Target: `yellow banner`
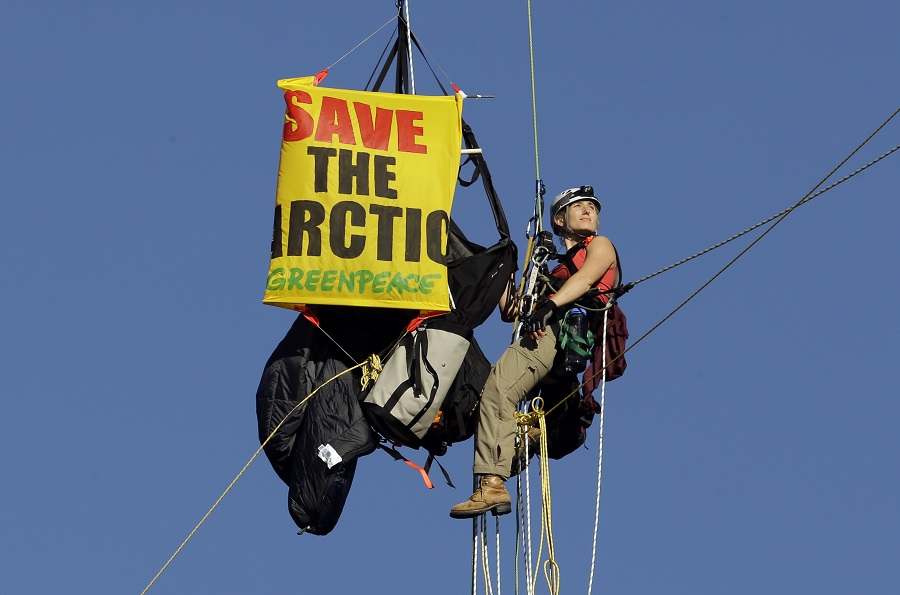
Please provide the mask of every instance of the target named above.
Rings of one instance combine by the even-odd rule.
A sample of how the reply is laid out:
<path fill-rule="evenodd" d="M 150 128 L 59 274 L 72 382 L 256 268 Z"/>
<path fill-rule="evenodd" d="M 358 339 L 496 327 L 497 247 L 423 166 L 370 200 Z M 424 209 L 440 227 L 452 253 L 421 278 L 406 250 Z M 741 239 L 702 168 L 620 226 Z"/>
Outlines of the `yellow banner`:
<path fill-rule="evenodd" d="M 446 266 L 447 229 L 460 160 L 462 96 L 436 97 L 332 89 L 315 86 L 313 77 L 280 80 L 277 85 L 285 92 L 286 110 L 277 188 L 271 260 L 263 303 L 292 309 L 305 303 L 388 307 L 449 311 L 449 295 Z"/>

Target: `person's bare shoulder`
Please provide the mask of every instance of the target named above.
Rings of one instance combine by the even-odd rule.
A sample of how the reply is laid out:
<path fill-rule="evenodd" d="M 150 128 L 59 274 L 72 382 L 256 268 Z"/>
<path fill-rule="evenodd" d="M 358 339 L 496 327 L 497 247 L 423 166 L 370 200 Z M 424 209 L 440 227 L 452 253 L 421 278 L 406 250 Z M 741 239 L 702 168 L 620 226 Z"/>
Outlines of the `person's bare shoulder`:
<path fill-rule="evenodd" d="M 602 253 L 612 255 L 613 259 L 614 259 L 615 250 L 611 241 L 606 236 L 595 236 L 592 241 L 588 244 L 587 249 L 589 254 L 594 253 Z"/>

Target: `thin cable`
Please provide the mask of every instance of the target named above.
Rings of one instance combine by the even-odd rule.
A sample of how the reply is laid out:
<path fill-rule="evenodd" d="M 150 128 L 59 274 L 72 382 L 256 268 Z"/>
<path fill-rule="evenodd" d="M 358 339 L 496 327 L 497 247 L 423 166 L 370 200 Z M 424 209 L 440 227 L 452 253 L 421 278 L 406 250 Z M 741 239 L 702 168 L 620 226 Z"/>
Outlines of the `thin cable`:
<path fill-rule="evenodd" d="M 821 195 L 853 177 L 888 156 L 900 149 L 900 145 L 897 145 L 885 153 L 837 181 L 828 186 L 805 198 L 801 202 L 778 213 L 731 237 L 704 250 L 633 282 L 628 284 L 631 287 L 681 265 L 720 247 L 749 233 Z"/>
<path fill-rule="evenodd" d="M 778 218 L 782 218 L 793 210 L 850 179 L 900 149 L 900 144 L 894 147 L 880 156 L 821 190 L 815 191 L 842 166 L 900 112 L 900 108 L 882 123 L 874 132 L 823 179 L 813 190 L 792 206 L 768 218 L 725 240 L 649 275 L 628 284 L 629 289 L 634 286 L 723 246 Z"/>
<path fill-rule="evenodd" d="M 296 410 L 313 396 L 322 388 L 341 376 L 370 362 L 369 360 L 347 369 L 335 375 L 314 390 L 296 405 L 292 409 L 277 425 L 259 448 L 227 487 L 209 510 L 167 561 L 141 593 L 141 595 L 145 595 L 174 559 L 182 550 L 236 483 L 282 426 L 293 414 Z"/>
<path fill-rule="evenodd" d="M 426 64 L 428 64 L 430 69 L 430 62 L 434 62 L 437 66 L 437 67 L 447 80 L 451 86 L 454 84 L 452 78 L 444 69 L 440 63 L 428 49 L 423 42 L 414 33 L 413 36 L 418 46 L 426 57 Z M 436 74 L 434 78 L 437 78 Z"/>
<path fill-rule="evenodd" d="M 540 173 L 538 131 L 536 103 L 536 80 L 534 62 L 534 49 L 532 19 L 531 0 L 527 0 L 528 12 L 529 52 L 531 92 L 533 119 L 533 126 L 536 180 L 534 213 L 532 219 L 534 223 L 533 235 L 526 232 L 529 237 L 529 247 L 527 255 L 530 259 L 532 238 L 543 230 L 543 197 L 546 190 Z"/>
<path fill-rule="evenodd" d="M 900 149 L 900 144 L 859 169 L 828 187 L 818 191 L 819 187 L 870 141 L 874 136 L 900 112 L 900 107 L 890 116 L 817 184 L 801 199 L 791 207 L 781 212 L 770 226 L 728 263 L 673 310 L 628 347 L 624 351 L 587 379 L 583 378 L 581 383 L 566 398 L 570 397 L 578 393 L 587 382 L 605 371 L 610 365 L 624 356 L 668 320 L 716 279 L 759 242 L 791 213 L 797 208 L 828 190 L 852 177 Z M 626 289 L 630 289 L 639 282 L 631 282 L 626 285 Z M 659 273 L 653 274 L 638 281 L 643 281 Z M 546 412 L 553 411 L 558 404 Z"/>
<path fill-rule="evenodd" d="M 330 70 L 346 57 L 357 49 L 379 32 L 385 27 L 397 18 L 396 16 L 388 20 L 388 21 L 346 53 L 325 70 Z"/>
<path fill-rule="evenodd" d="M 536 103 L 535 71 L 534 64 L 534 47 L 533 38 L 532 17 L 531 0 L 528 0 L 527 4 L 528 22 L 529 50 L 531 81 L 532 107 L 533 111 L 534 141 L 535 157 L 536 179 L 541 180 L 539 165 L 537 120 Z"/>
<path fill-rule="evenodd" d="M 775 222 L 728 263 L 673 310 L 624 351 L 620 357 L 624 355 L 670 318 L 730 267 L 747 252 L 752 248 L 798 207 L 814 198 L 816 190 L 866 144 L 894 117 L 900 112 L 900 107 L 895 112 L 833 169 L 800 200 L 793 206 L 783 211 Z M 900 148 L 897 146 L 862 168 L 849 177 L 887 156 Z"/>
<path fill-rule="evenodd" d="M 344 349 L 340 343 L 336 341 L 333 337 L 318 324 L 313 324 L 317 328 L 329 339 L 352 361 L 358 365 L 359 363 Z"/>
<path fill-rule="evenodd" d="M 527 1 L 529 55 L 533 120 L 536 181 L 534 212 L 526 227 L 526 235 L 528 241 L 523 268 L 523 275 L 518 292 L 519 300 L 519 307 L 513 322 L 513 342 L 518 338 L 520 327 L 519 323 L 521 316 L 530 314 L 531 304 L 527 310 L 523 309 L 526 303 L 526 276 L 534 277 L 527 274 L 531 270 L 536 270 L 532 258 L 534 247 L 534 239 L 542 230 L 544 184 L 540 175 L 538 134 L 536 104 L 536 93 L 534 59 L 534 51 L 531 0 Z"/>

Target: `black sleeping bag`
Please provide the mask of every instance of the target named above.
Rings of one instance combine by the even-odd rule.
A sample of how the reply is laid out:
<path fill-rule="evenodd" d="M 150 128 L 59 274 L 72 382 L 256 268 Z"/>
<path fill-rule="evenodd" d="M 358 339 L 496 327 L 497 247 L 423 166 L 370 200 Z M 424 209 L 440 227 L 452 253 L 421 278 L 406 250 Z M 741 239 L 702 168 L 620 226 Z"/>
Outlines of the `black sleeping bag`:
<path fill-rule="evenodd" d="M 298 527 L 316 535 L 325 535 L 333 529 L 341 514 L 355 473 L 358 457 L 371 453 L 375 448 L 375 436 L 363 416 L 357 398 L 358 387 L 351 375 L 347 374 L 329 385 L 328 398 L 317 398 L 319 393 L 310 400 L 295 440 L 291 455 L 288 500 L 289 511 Z"/>
<path fill-rule="evenodd" d="M 340 348 L 303 316 L 299 316 L 268 360 L 257 391 L 256 400 L 259 439 L 262 444 L 292 410 L 318 388 L 317 392 L 296 409 L 266 444 L 264 451 L 277 474 L 288 486 L 288 506 L 290 514 L 300 528 L 317 535 L 324 535 L 332 530 L 340 517 L 355 473 L 357 458 L 375 450 L 375 436 L 363 417 L 358 403 L 360 373 L 356 370 L 328 382 L 334 376 L 391 345 L 414 314 L 408 310 L 394 310 L 318 307 L 316 311 L 322 326 L 348 353 Z"/>

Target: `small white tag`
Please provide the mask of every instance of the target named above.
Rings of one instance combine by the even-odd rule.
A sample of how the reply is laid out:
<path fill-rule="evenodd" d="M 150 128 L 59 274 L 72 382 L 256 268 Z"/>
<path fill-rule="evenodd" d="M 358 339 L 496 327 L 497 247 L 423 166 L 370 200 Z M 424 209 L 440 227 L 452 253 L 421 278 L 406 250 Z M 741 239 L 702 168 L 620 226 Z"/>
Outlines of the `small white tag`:
<path fill-rule="evenodd" d="M 342 458 L 330 444 L 325 445 L 319 445 L 318 450 L 318 457 L 325 462 L 328 468 L 330 469 L 335 465 L 342 462 Z"/>

